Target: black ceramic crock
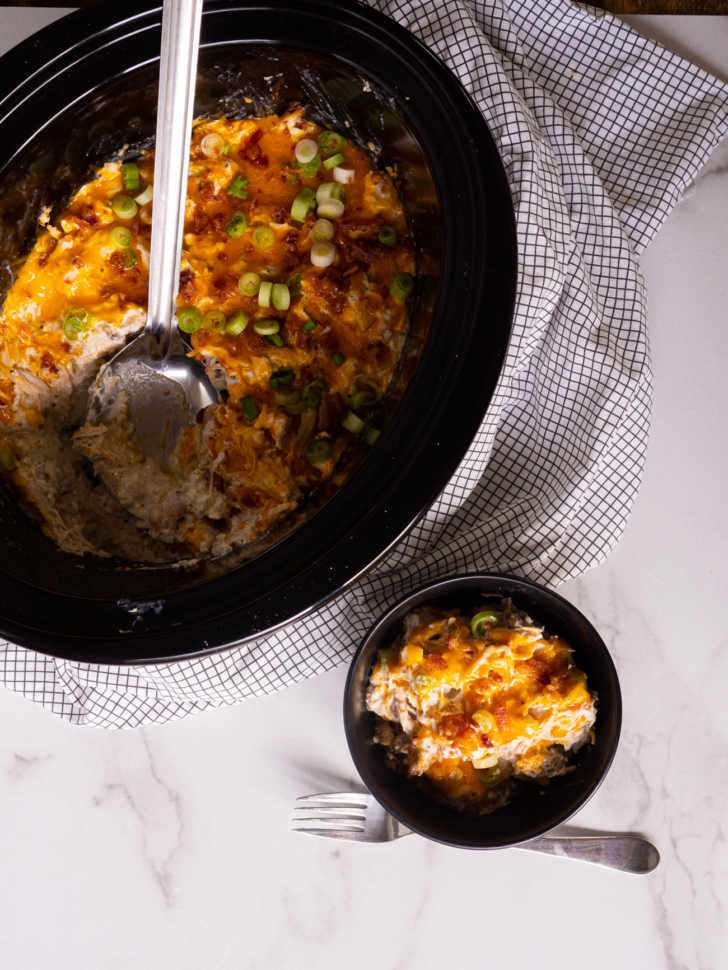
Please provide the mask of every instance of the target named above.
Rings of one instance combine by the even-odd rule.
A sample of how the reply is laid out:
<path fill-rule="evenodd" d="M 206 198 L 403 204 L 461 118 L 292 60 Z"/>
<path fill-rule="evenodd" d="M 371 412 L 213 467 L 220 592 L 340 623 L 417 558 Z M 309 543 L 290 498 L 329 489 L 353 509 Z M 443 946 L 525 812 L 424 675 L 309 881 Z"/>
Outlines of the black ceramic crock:
<path fill-rule="evenodd" d="M 105 663 L 127 663 L 177 659 L 219 649 L 259 635 L 312 610 L 366 570 L 410 527 L 443 487 L 467 448 L 491 398 L 507 346 L 516 284 L 516 249 L 512 202 L 499 156 L 484 121 L 454 76 L 411 34 L 383 16 L 356 2 L 212 2 L 205 5 L 195 110 L 197 115 L 260 113 L 302 102 L 316 121 L 346 131 L 373 151 L 379 165 L 393 166 L 418 249 L 420 280 L 412 314 L 412 329 L 393 389 L 390 419 L 381 438 L 337 494 L 314 497 L 297 521 L 289 521 L 246 559 L 181 568 L 139 568 L 95 557 L 75 557 L 59 552 L 1 484 L 0 634 L 18 643 L 60 657 Z M 0 254 L 3 292 L 12 280 L 7 267 L 31 248 L 41 206 L 57 207 L 90 176 L 93 167 L 128 143 L 145 144 L 154 130 L 161 6 L 104 4 L 64 17 L 0 58 Z M 22 189 L 30 169 L 46 174 L 30 198 Z"/>
<path fill-rule="evenodd" d="M 521 578 L 491 574 L 468 574 L 440 579 L 416 590 L 391 607 L 373 626 L 353 658 L 345 688 L 343 711 L 347 739 L 352 758 L 365 785 L 389 813 L 421 835 L 446 844 L 468 848 L 495 849 L 522 843 L 547 833 L 570 818 L 597 790 L 612 763 L 619 741 L 622 716 L 621 692 L 615 667 L 604 642 L 589 621 L 567 600 L 545 587 Z M 586 744 L 570 759 L 574 769 L 542 786 L 535 783 L 522 786 L 510 803 L 487 815 L 467 814 L 440 802 L 418 782 L 394 771 L 386 759 L 385 748 L 372 742 L 376 716 L 366 709 L 366 690 L 378 650 L 392 645 L 401 634 L 403 621 L 408 614 L 426 605 L 471 614 L 503 597 L 510 597 L 516 607 L 527 613 L 551 635 L 562 637 L 573 649 L 574 664 L 586 673 L 588 689 L 597 695 L 597 713 L 593 743 Z"/>

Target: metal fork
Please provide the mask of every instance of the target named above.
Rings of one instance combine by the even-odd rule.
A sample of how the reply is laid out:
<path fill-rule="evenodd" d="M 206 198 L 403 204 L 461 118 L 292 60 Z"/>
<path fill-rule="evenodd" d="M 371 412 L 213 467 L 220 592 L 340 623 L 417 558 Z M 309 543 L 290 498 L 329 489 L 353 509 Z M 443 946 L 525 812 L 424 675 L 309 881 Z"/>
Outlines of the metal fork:
<path fill-rule="evenodd" d="M 413 833 L 393 817 L 368 793 L 341 792 L 316 794 L 299 797 L 295 802 L 292 829 L 302 833 L 340 840 L 375 843 L 391 841 Z M 631 834 L 597 834 L 593 835 L 565 835 L 554 834 L 534 839 L 515 848 L 565 857 L 631 873 L 647 873 L 655 869 L 661 856 L 655 846 L 640 836 Z"/>

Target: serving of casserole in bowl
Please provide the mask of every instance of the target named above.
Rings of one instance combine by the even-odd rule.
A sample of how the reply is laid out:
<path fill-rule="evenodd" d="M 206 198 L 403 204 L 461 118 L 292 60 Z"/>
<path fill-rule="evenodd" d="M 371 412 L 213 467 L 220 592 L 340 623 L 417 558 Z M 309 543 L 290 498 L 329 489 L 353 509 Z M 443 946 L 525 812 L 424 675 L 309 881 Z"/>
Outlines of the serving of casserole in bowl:
<path fill-rule="evenodd" d="M 558 594 L 527 580 L 505 576 L 472 574 L 442 579 L 414 591 L 386 612 L 366 637 L 353 660 L 345 689 L 344 720 L 350 751 L 364 783 L 385 808 L 408 827 L 438 841 L 475 848 L 497 848 L 533 839 L 562 823 L 584 804 L 604 778 L 617 748 L 621 722 L 621 696 L 616 671 L 603 641 L 585 617 Z"/>
<path fill-rule="evenodd" d="M 145 304 L 160 8 L 146 5 L 81 11 L 41 32 L 3 57 L 0 121 L 4 147 L 0 170 L 1 348 L 0 377 L 0 514 L 5 541 L 0 592 L 0 633 L 25 645 L 61 656 L 103 662 L 139 662 L 188 656 L 258 636 L 316 607 L 377 561 L 431 503 L 461 459 L 491 398 L 507 346 L 516 284 L 514 213 L 501 161 L 483 119 L 449 71 L 405 30 L 357 3 L 324 3 L 209 3 L 204 12 L 178 312 L 179 326 L 223 393 L 223 400 L 180 445 L 172 474 L 156 475 L 129 446 L 122 419 L 103 433 L 85 426 L 78 405 L 94 369 L 141 326 Z"/>

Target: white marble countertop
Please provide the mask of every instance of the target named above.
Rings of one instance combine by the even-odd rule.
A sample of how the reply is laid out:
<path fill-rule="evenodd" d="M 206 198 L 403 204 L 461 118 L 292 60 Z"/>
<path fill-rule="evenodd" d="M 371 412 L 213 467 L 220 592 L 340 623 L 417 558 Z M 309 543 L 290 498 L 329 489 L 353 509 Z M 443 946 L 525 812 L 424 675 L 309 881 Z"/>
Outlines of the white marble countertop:
<path fill-rule="evenodd" d="M 0 967 L 4 970 L 322 970 L 428 970 L 498 965 L 589 970 L 716 970 L 725 965 L 728 852 L 725 832 L 728 761 L 724 700 L 728 677 L 728 645 L 719 606 L 725 603 L 727 519 L 725 499 L 728 331 L 728 144 L 723 144 L 644 256 L 656 386 L 654 422 L 644 482 L 627 534 L 607 564 L 560 589 L 600 628 L 618 666 L 625 700 L 621 746 L 605 784 L 573 822 L 578 826 L 644 832 L 659 846 L 663 862 L 651 876 L 628 876 L 587 865 L 514 850 L 486 854 L 448 849 L 414 837 L 383 846 L 336 844 L 287 832 L 292 800 L 301 793 L 346 788 L 355 780 L 341 725 L 340 700 L 346 670 L 341 669 L 277 695 L 174 724 L 119 734 L 72 727 L 15 695 L 0 691 Z M 631 17 L 632 24 L 728 79 L 728 17 Z M 60 14 L 60 10 L 0 8 L 0 51 Z"/>

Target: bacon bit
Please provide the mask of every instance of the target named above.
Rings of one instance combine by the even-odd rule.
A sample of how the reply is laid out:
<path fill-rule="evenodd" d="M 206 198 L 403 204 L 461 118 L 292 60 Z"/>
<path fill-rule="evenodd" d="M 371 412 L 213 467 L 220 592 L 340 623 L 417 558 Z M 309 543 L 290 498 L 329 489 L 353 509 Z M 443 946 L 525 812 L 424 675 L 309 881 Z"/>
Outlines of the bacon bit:
<path fill-rule="evenodd" d="M 218 276 L 213 279 L 212 284 L 213 288 L 220 294 L 224 291 L 230 289 L 232 282 L 230 278 L 222 277 Z"/>
<path fill-rule="evenodd" d="M 294 230 L 289 232 L 288 232 L 284 238 L 284 243 L 288 254 L 295 255 L 297 251 L 298 237 L 298 232 Z"/>
<path fill-rule="evenodd" d="M 263 129 L 259 127 L 256 127 L 243 144 L 239 148 L 239 154 L 246 154 L 251 148 L 255 147 L 262 137 Z"/>
<path fill-rule="evenodd" d="M 58 368 L 51 354 L 46 351 L 42 354 L 41 363 L 42 367 L 47 369 L 56 375 L 58 372 Z"/>
<path fill-rule="evenodd" d="M 494 747 L 494 743 L 487 734 L 481 734 L 480 737 L 481 744 L 486 748 L 490 748 Z"/>
<path fill-rule="evenodd" d="M 46 264 L 50 256 L 58 244 L 58 240 L 51 237 L 51 241 L 46 250 L 39 256 L 38 263 L 40 267 L 44 267 Z"/>
<path fill-rule="evenodd" d="M 192 219 L 192 225 L 191 227 L 194 234 L 201 234 L 207 231 L 208 228 L 211 224 L 211 220 L 207 213 L 203 210 L 199 208 L 195 208 Z"/>
<path fill-rule="evenodd" d="M 283 208 L 278 208 L 273 214 L 273 221 L 277 223 L 285 223 L 287 220 L 287 211 Z"/>
<path fill-rule="evenodd" d="M 504 729 L 506 722 L 506 708 L 505 703 L 500 702 L 495 706 L 494 713 L 498 726 L 501 731 Z"/>
<path fill-rule="evenodd" d="M 319 275 L 315 279 L 316 281 L 315 286 L 321 296 L 328 304 L 328 309 L 335 314 L 339 314 L 343 312 L 347 302 L 347 292 L 338 285 L 335 280 L 329 277 Z"/>
<path fill-rule="evenodd" d="M 502 676 L 494 670 L 490 670 L 488 673 L 488 677 L 491 681 L 499 683 L 502 682 Z"/>
<path fill-rule="evenodd" d="M 353 260 L 367 268 L 371 265 L 375 258 L 374 254 L 363 244 L 353 241 L 349 241 L 348 245 L 348 249 L 350 256 Z"/>
<path fill-rule="evenodd" d="M 548 684 L 551 678 L 549 664 L 544 659 L 537 657 L 533 657 L 528 660 L 523 662 L 523 667 L 527 672 L 535 680 L 542 686 Z"/>
<path fill-rule="evenodd" d="M 263 154 L 259 144 L 258 143 L 263 134 L 262 128 L 257 128 L 251 133 L 244 146 L 239 147 L 239 155 L 253 164 L 259 167 L 267 167 L 269 163 L 267 156 Z"/>
<path fill-rule="evenodd" d="M 118 250 L 111 254 L 108 261 L 113 267 L 119 271 L 123 271 L 125 269 L 124 262 L 124 253 Z"/>
<path fill-rule="evenodd" d="M 265 338 L 249 328 L 246 332 L 247 340 L 248 345 L 252 351 L 259 352 L 263 352 L 271 349 L 271 346 Z"/>
<path fill-rule="evenodd" d="M 63 341 L 61 345 L 63 350 L 67 353 L 69 353 L 73 350 L 71 344 L 66 341 Z"/>
<path fill-rule="evenodd" d="M 469 733 L 474 733 L 474 725 L 470 718 L 463 714 L 451 714 L 443 717 L 441 724 L 441 731 L 444 736 L 453 739 L 461 737 Z"/>
<path fill-rule="evenodd" d="M 91 226 L 96 225 L 99 221 L 98 217 L 91 206 L 87 205 L 81 211 L 79 218 Z"/>
<path fill-rule="evenodd" d="M 198 184 L 198 194 L 200 199 L 205 200 L 209 200 L 215 196 L 215 187 L 213 183 L 209 181 L 203 181 Z"/>
<path fill-rule="evenodd" d="M 447 662 L 441 655 L 434 653 L 426 655 L 424 662 L 425 666 L 430 670 L 445 669 L 447 666 Z"/>
<path fill-rule="evenodd" d="M 190 299 L 194 292 L 193 282 L 195 278 L 195 273 L 191 270 L 187 269 L 180 272 L 179 293 L 187 299 Z"/>

